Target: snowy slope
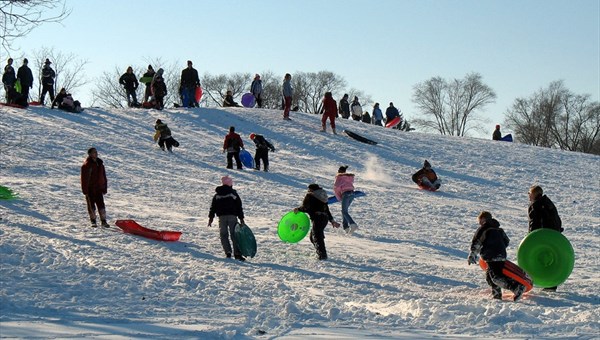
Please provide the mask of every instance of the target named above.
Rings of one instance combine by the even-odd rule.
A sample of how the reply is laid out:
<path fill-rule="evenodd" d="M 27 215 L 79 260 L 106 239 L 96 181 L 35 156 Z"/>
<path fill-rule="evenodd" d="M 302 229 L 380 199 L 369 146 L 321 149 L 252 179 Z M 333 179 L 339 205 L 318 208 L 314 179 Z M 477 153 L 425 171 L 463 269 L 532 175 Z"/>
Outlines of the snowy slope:
<path fill-rule="evenodd" d="M 229 339 L 382 338 L 598 338 L 600 331 L 600 259 L 600 183 L 594 174 L 600 167 L 598 156 L 486 140 L 401 132 L 338 119 L 338 132 L 346 128 L 381 142 L 376 146 L 362 144 L 344 135 L 318 132 L 320 116 L 294 112 L 291 123 L 281 120 L 281 111 L 237 108 L 224 109 L 108 110 L 90 108 L 78 115 L 34 106 L 27 110 L 0 108 L 0 184 L 19 192 L 20 200 L 0 201 L 0 333 L 2 338 L 69 337 L 170 339 L 175 338 Z M 493 301 L 481 270 L 465 262 L 478 211 L 491 210 L 512 240 L 508 257 L 514 260 L 517 247 L 527 230 L 527 188 L 538 182 L 557 205 L 577 257 L 573 274 L 555 295 L 536 289 L 519 302 Z M 300 203 L 308 183 L 318 182 L 331 192 L 335 171 L 345 163 L 357 176 L 355 186 L 369 195 L 355 200 L 350 210 L 361 229 L 351 238 L 328 226 L 325 237 L 330 260 L 319 263 L 307 238 L 297 244 L 283 244 L 276 234 L 279 217 Z M 90 229 L 79 181 L 79 169 L 90 146 L 96 147 L 107 168 L 109 187 L 105 200 L 110 221 L 132 219 L 149 228 L 184 231 L 180 243 L 161 243 L 112 230 Z M 259 245 L 258 256 L 243 263 L 224 258 L 216 227 L 206 227 L 211 197 L 222 175 L 229 174 L 244 203 L 246 221 L 254 231 Z M 225 155 L 221 153 L 223 138 L 231 124 L 235 126 L 252 153 L 254 148 L 247 135 L 252 132 L 263 134 L 275 144 L 270 173 L 225 169 Z M 417 190 L 409 177 L 427 158 L 443 180 L 442 191 L 434 193 Z M 167 123 L 181 144 L 174 154 L 162 153 L 152 141 L 153 123 L 158 117 Z M 340 205 L 331 205 L 335 218 L 341 222 Z"/>

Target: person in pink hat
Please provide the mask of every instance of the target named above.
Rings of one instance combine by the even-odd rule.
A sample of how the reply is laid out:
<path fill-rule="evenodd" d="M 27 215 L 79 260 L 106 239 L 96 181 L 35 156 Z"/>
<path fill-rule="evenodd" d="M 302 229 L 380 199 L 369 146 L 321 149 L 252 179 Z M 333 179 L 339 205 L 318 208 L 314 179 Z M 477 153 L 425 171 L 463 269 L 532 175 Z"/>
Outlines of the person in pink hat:
<path fill-rule="evenodd" d="M 220 241 L 227 258 L 231 258 L 233 252 L 235 259 L 243 262 L 245 259 L 242 255 L 238 244 L 234 236 L 234 231 L 239 217 L 239 223 L 244 225 L 244 216 L 241 198 L 236 191 L 232 188 L 233 184 L 233 178 L 224 175 L 221 179 L 222 185 L 215 188 L 216 193 L 213 197 L 210 208 L 208 226 L 211 226 L 215 216 L 218 216 L 219 220 Z"/>

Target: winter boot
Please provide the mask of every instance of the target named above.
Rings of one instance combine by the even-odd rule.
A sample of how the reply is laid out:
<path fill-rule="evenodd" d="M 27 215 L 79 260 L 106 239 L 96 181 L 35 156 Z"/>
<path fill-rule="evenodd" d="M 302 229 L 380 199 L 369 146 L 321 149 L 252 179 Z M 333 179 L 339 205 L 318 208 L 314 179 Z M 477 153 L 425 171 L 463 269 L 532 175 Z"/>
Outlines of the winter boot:
<path fill-rule="evenodd" d="M 101 222 L 101 226 L 105 228 L 109 228 L 110 226 L 105 219 L 102 219 Z"/>
<path fill-rule="evenodd" d="M 97 227 L 97 224 L 96 219 L 91 219 L 91 227 L 97 228 L 95 227 Z"/>
<path fill-rule="evenodd" d="M 336 129 L 334 127 L 332 130 L 334 135 L 337 135 Z"/>
<path fill-rule="evenodd" d="M 514 294 L 513 301 L 518 301 L 521 297 L 525 290 L 525 286 L 521 284 L 519 284 L 519 285 L 513 292 Z"/>
<path fill-rule="evenodd" d="M 494 287 L 496 288 L 492 288 L 492 295 L 493 299 L 503 300 L 502 299 L 502 295 L 501 288 L 499 287 Z"/>

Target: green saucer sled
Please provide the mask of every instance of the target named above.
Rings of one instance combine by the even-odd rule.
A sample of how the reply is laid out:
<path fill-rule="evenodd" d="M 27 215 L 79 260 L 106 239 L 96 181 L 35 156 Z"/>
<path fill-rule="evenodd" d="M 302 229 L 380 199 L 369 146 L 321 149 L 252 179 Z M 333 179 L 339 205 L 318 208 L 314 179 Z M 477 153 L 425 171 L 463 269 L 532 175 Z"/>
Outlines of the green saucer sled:
<path fill-rule="evenodd" d="M 290 211 L 283 216 L 280 221 L 278 225 L 278 234 L 281 240 L 288 243 L 296 243 L 302 240 L 306 236 L 310 229 L 310 220 L 306 213 L 301 212 L 295 213 L 294 211 Z"/>
<path fill-rule="evenodd" d="M 10 188 L 2 186 L 0 186 L 0 199 L 5 200 L 10 200 L 18 198 L 17 194 L 13 192 Z"/>
<path fill-rule="evenodd" d="M 531 277 L 535 286 L 545 288 L 558 286 L 564 282 L 570 275 L 573 269 L 575 260 L 574 251 L 572 246 L 566 237 L 556 230 L 542 228 L 535 230 L 527 235 L 520 243 L 517 254 L 518 265 Z"/>

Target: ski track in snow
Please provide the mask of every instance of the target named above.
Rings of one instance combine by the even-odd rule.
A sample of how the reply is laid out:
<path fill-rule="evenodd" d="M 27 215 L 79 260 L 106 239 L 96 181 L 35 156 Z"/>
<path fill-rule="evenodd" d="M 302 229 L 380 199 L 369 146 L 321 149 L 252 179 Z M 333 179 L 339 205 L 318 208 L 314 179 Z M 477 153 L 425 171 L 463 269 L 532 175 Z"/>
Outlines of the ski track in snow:
<path fill-rule="evenodd" d="M 0 201 L 0 334 L 2 338 L 195 338 L 210 339 L 281 338 L 285 339 L 416 338 L 531 338 L 598 339 L 600 332 L 599 294 L 600 274 L 600 183 L 592 173 L 600 167 L 598 156 L 486 140 L 401 132 L 338 118 L 338 131 L 348 129 L 379 142 L 378 146 L 365 145 L 346 136 L 320 132 L 320 116 L 293 112 L 291 122 L 281 120 L 281 111 L 238 108 L 219 109 L 113 110 L 89 108 L 79 115 L 35 106 L 26 110 L 0 108 L 0 183 L 19 193 L 19 200 Z M 491 210 L 511 239 L 508 254 L 516 263 L 516 249 L 527 231 L 527 189 L 537 182 L 555 203 L 576 254 L 575 270 L 555 295 L 535 289 L 515 304 L 509 292 L 501 302 L 492 300 L 482 270 L 465 263 L 479 210 Z M 327 226 L 326 240 L 330 261 L 318 262 L 308 238 L 294 245 L 280 242 L 276 230 L 278 219 L 301 202 L 308 184 L 316 181 L 332 194 L 333 179 L 339 165 L 347 165 L 356 176 L 355 187 L 368 195 L 355 200 L 349 211 L 361 227 L 352 237 Z M 151 229 L 183 231 L 181 242 L 159 242 L 123 233 L 117 228 L 90 229 L 78 175 L 88 147 L 96 147 L 106 166 L 109 185 L 105 198 L 109 220 L 132 219 Z M 259 246 L 257 256 L 243 263 L 224 258 L 216 227 L 206 227 L 208 211 L 214 190 L 225 173 L 233 177 L 234 187 L 243 199 L 246 221 L 254 232 Z M 225 170 L 225 155 L 221 153 L 223 138 L 233 124 L 251 153 L 255 150 L 248 133 L 263 134 L 278 150 L 270 154 L 271 172 Z M 442 180 L 441 192 L 418 191 L 409 177 L 428 159 Z M 153 126 L 157 117 L 166 122 L 181 145 L 171 154 L 163 152 L 152 142 Z M 330 205 L 334 217 L 341 223 L 340 204 Z"/>

